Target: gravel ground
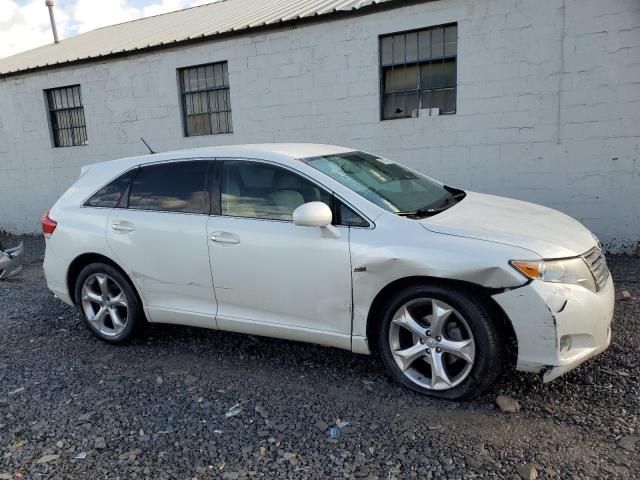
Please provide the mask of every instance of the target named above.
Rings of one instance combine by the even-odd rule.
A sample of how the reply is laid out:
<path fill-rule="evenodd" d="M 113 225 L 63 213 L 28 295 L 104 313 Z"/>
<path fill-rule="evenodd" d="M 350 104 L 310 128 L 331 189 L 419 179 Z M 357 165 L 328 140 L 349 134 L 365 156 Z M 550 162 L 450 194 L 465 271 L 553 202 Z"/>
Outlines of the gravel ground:
<path fill-rule="evenodd" d="M 415 394 L 390 381 L 379 361 L 344 351 L 299 343 L 199 329 L 167 326 L 152 326 L 146 336 L 125 347 L 112 347 L 95 339 L 83 326 L 75 310 L 53 299 L 46 289 L 41 266 L 43 239 L 26 237 L 27 265 L 21 275 L 0 285 L 0 480 L 16 478 L 148 479 L 271 478 L 534 478 L 533 467 L 541 478 L 638 478 L 640 474 L 640 397 L 638 357 L 640 346 L 640 258 L 612 257 L 610 261 L 618 291 L 628 290 L 633 298 L 617 302 L 612 346 L 602 355 L 546 386 L 532 375 L 506 373 L 492 391 L 473 402 L 457 403 L 435 400 Z M 496 395 L 508 395 L 520 402 L 520 413 L 501 413 L 495 406 Z M 338 422 L 348 422 L 334 440 L 327 431 Z"/>

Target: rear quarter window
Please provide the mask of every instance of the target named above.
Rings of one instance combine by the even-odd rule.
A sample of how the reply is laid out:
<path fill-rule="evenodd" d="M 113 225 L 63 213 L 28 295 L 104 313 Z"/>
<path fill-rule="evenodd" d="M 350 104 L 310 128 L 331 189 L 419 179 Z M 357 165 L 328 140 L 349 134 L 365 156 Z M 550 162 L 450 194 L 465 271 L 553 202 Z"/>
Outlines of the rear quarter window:
<path fill-rule="evenodd" d="M 127 172 L 126 172 L 108 184 L 103 187 L 90 198 L 84 205 L 94 207 L 115 208 L 118 204 L 119 200 L 138 169 L 133 169 Z"/>

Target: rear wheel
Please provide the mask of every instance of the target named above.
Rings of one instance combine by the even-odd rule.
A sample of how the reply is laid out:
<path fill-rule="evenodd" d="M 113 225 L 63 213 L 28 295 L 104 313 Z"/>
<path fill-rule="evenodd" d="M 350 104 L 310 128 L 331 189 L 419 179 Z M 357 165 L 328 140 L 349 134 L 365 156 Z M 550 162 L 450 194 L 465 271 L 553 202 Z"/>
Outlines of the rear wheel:
<path fill-rule="evenodd" d="M 110 265 L 102 263 L 95 263 L 84 267 L 77 278 L 75 289 L 76 304 L 79 308 L 86 325 L 95 336 L 107 342 L 116 344 L 129 341 L 144 323 L 144 315 L 139 300 L 129 280 L 118 270 Z"/>
<path fill-rule="evenodd" d="M 384 309 L 377 340 L 383 360 L 395 379 L 412 389 L 433 396 L 450 399 L 470 399 L 480 394 L 494 382 L 501 372 L 503 361 L 503 349 L 498 331 L 482 304 L 460 289 L 422 285 L 406 288 L 389 301 Z"/>

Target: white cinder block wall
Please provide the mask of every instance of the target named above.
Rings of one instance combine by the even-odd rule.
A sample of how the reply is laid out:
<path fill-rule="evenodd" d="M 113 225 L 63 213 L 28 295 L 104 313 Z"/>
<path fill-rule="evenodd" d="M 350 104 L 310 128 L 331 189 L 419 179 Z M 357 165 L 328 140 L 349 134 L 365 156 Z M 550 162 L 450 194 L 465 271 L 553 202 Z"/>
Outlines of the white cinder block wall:
<path fill-rule="evenodd" d="M 78 176 L 81 165 L 147 152 L 138 137 L 143 136 L 157 151 L 220 144 L 264 142 L 319 142 L 346 145 L 383 154 L 459 187 L 537 202 L 558 209 L 583 221 L 612 251 L 631 251 L 640 239 L 640 2 L 636 0 L 441 0 L 373 14 L 221 40 L 108 61 L 92 63 L 0 79 L 0 229 L 21 233 L 38 231 L 41 215 Z M 457 114 L 446 116 L 380 121 L 378 35 L 437 25 L 452 22 L 459 23 Z M 228 60 L 234 134 L 183 138 L 176 68 L 223 60 Z M 43 89 L 81 83 L 89 140 L 87 147 L 52 148 Z"/>

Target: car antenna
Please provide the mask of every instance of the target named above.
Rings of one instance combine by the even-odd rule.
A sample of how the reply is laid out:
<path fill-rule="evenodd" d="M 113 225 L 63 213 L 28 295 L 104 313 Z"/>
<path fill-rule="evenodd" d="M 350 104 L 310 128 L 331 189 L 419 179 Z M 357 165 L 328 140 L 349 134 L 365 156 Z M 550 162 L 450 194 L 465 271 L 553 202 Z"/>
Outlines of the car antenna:
<path fill-rule="evenodd" d="M 140 137 L 141 140 L 145 145 L 148 149 L 151 155 L 156 153 L 149 145 L 144 139 L 145 138 Z"/>

